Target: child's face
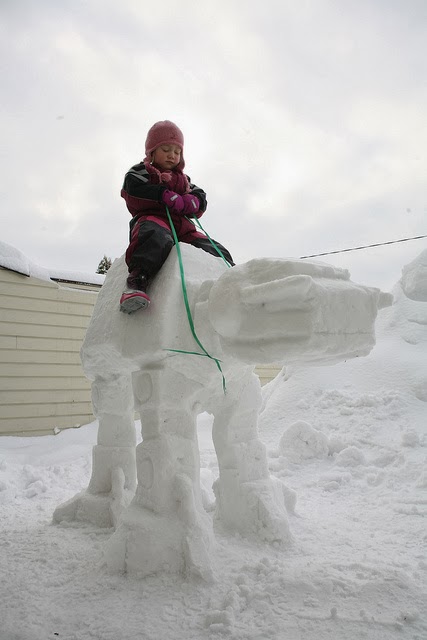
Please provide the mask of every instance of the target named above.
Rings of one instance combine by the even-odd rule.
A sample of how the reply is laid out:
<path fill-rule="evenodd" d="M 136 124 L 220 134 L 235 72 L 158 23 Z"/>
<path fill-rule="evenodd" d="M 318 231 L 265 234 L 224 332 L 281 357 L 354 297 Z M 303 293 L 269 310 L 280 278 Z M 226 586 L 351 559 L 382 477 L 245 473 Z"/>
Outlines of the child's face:
<path fill-rule="evenodd" d="M 161 145 L 154 151 L 153 156 L 153 163 L 157 165 L 161 170 L 170 170 L 176 167 L 179 163 L 181 159 L 181 149 L 178 145 L 174 145 L 164 144 L 166 145 Z"/>

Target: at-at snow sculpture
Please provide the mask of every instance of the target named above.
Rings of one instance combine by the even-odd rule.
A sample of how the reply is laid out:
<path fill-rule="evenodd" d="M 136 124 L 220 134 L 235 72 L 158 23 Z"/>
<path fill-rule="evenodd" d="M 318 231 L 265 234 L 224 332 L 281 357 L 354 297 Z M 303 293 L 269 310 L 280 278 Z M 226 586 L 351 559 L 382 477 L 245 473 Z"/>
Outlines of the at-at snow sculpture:
<path fill-rule="evenodd" d="M 181 245 L 189 305 L 198 339 L 209 354 L 219 359 L 226 379 L 226 394 L 215 362 L 202 354 L 190 330 L 183 297 L 177 253 L 173 250 L 151 289 L 152 303 L 148 310 L 127 316 L 119 312 L 118 302 L 127 271 L 123 259 L 116 260 L 109 272 L 97 301 L 81 352 L 85 374 L 93 381 L 92 392 L 94 411 L 99 420 L 98 442 L 93 451 L 93 468 L 89 488 L 55 510 L 54 521 L 79 520 L 116 528 L 106 548 L 107 564 L 114 570 L 126 570 L 145 575 L 159 571 L 194 573 L 208 579 L 211 573 L 210 551 L 214 542 L 211 517 L 203 509 L 200 487 L 196 416 L 204 410 L 214 415 L 213 438 L 221 474 L 215 484 L 216 514 L 225 527 L 269 541 L 286 541 L 290 537 L 287 514 L 294 498 L 281 482 L 269 476 L 265 449 L 257 435 L 257 418 L 261 403 L 260 383 L 253 371 L 255 364 L 275 362 L 331 362 L 368 353 L 374 344 L 374 324 L 381 292 L 351 283 L 348 272 L 314 261 L 259 259 L 228 269 L 224 262 L 188 245 Z M 140 413 L 143 441 L 136 447 L 134 413 Z"/>

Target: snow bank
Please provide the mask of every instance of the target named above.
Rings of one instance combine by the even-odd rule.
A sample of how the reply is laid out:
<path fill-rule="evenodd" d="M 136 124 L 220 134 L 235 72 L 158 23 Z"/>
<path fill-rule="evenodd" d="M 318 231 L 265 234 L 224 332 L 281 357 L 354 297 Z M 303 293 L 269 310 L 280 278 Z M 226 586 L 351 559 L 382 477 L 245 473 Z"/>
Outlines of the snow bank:
<path fill-rule="evenodd" d="M 404 294 L 409 298 L 416 301 L 427 302 L 427 248 L 413 261 L 402 269 L 402 277 L 400 283 Z"/>

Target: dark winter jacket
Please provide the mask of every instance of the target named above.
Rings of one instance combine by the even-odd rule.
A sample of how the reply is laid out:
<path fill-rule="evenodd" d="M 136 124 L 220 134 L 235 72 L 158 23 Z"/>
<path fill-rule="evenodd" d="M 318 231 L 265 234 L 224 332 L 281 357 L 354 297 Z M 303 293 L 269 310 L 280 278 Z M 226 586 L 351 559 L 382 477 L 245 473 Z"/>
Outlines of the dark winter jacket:
<path fill-rule="evenodd" d="M 126 174 L 121 192 L 121 196 L 125 199 L 127 207 L 134 219 L 157 217 L 167 222 L 166 208 L 162 201 L 162 193 L 168 189 L 183 194 L 187 192 L 196 196 L 200 203 L 200 209 L 196 215 L 198 218 L 205 212 L 207 205 L 206 192 L 192 183 L 189 177 L 176 170 L 173 172 L 170 180 L 163 182 L 160 172 L 148 164 L 141 162 L 130 169 Z M 182 234 L 194 229 L 194 225 L 181 216 L 171 213 L 172 220 L 178 231 Z M 185 188 L 182 187 L 185 182 Z"/>

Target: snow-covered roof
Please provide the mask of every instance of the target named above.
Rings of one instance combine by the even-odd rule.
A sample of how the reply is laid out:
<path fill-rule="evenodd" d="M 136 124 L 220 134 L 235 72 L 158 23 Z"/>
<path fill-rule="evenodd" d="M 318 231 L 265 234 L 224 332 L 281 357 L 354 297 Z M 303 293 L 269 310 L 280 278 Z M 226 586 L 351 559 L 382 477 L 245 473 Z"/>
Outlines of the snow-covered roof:
<path fill-rule="evenodd" d="M 83 284 L 89 284 L 102 286 L 106 276 L 102 274 L 72 271 L 56 269 L 49 269 L 40 266 L 31 261 L 19 250 L 3 242 L 0 242 L 0 267 L 19 273 L 23 275 L 49 281 L 51 280 L 65 282 Z"/>

